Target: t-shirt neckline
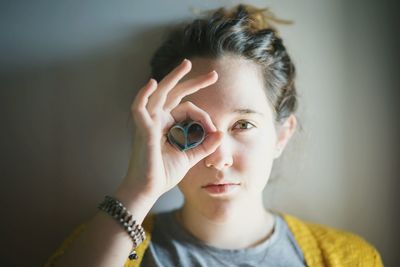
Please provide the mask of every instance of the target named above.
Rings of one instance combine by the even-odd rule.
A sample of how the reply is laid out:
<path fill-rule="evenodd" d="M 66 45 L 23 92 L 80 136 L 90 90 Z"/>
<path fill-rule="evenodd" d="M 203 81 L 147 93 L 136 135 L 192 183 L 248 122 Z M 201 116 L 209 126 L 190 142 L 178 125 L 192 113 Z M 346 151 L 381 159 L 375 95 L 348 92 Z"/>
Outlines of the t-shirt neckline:
<path fill-rule="evenodd" d="M 246 248 L 240 249 L 225 249 L 216 247 L 209 245 L 204 242 L 200 240 L 188 231 L 178 220 L 176 216 L 179 209 L 175 209 L 167 213 L 168 224 L 172 227 L 171 232 L 176 234 L 170 237 L 176 239 L 179 241 L 183 242 L 206 249 L 210 252 L 220 255 L 226 254 L 228 256 L 236 255 L 241 254 L 245 254 L 248 256 L 254 256 L 266 250 L 275 244 L 279 238 L 282 233 L 282 218 L 277 214 L 271 212 L 274 217 L 273 233 L 267 238 L 260 243 L 254 246 Z"/>

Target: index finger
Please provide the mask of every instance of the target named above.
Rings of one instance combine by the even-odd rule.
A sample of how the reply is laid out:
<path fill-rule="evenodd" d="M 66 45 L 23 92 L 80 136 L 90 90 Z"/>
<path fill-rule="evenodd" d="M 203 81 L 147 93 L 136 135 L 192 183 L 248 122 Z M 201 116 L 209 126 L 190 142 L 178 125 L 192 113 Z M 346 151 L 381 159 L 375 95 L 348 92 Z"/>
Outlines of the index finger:
<path fill-rule="evenodd" d="M 176 107 L 181 101 L 184 97 L 210 85 L 215 83 L 218 79 L 218 73 L 214 70 L 201 76 L 185 81 L 179 84 L 168 94 L 167 99 L 164 106 L 164 110 L 169 111 Z"/>
<path fill-rule="evenodd" d="M 179 81 L 181 79 L 191 70 L 192 64 L 188 59 L 184 59 L 181 64 L 174 69 L 169 73 L 160 81 L 158 85 L 158 89 L 153 93 L 149 99 L 147 107 L 149 111 L 156 109 L 157 107 L 162 108 L 166 99 L 168 93 Z"/>

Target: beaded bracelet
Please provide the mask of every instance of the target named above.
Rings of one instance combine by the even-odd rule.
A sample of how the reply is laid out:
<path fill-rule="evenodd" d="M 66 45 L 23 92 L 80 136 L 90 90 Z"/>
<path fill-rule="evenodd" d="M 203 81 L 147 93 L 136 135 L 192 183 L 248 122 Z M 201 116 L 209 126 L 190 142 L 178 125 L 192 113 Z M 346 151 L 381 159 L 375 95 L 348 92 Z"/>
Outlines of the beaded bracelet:
<path fill-rule="evenodd" d="M 141 225 L 137 224 L 133 217 L 127 210 L 120 201 L 110 196 L 106 196 L 102 203 L 99 204 L 98 208 L 103 211 L 107 212 L 109 214 L 119 222 L 125 229 L 127 231 L 133 242 L 133 248 L 129 255 L 129 260 L 137 259 L 138 257 L 135 248 L 139 246 L 146 238 L 145 232 Z"/>

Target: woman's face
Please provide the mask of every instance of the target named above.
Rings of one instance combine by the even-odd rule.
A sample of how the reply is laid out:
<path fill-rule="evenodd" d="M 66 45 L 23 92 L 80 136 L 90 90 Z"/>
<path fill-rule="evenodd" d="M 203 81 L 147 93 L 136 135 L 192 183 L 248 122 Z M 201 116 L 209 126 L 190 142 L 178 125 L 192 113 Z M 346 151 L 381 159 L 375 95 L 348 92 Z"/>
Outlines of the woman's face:
<path fill-rule="evenodd" d="M 224 136 L 219 147 L 214 152 L 203 159 L 190 169 L 178 186 L 184 195 L 186 204 L 204 213 L 226 212 L 233 208 L 247 207 L 251 204 L 262 202 L 262 192 L 268 180 L 275 155 L 277 136 L 274 124 L 274 118 L 272 110 L 265 94 L 260 70 L 253 62 L 231 57 L 225 57 L 217 60 L 202 58 L 192 58 L 192 70 L 185 76 L 184 80 L 206 73 L 214 69 L 218 74 L 218 81 L 210 86 L 185 97 L 181 102 L 190 101 L 208 113 L 217 129 L 224 132 Z"/>

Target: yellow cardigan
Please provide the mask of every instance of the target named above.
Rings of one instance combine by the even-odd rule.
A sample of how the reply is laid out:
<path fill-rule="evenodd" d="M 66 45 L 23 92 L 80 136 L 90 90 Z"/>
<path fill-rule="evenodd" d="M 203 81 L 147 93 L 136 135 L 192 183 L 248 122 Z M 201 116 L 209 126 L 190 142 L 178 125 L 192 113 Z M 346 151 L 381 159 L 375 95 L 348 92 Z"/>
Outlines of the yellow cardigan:
<path fill-rule="evenodd" d="M 312 267 L 330 266 L 341 267 L 379 267 L 383 266 L 381 258 L 377 250 L 363 239 L 357 235 L 328 227 L 316 224 L 305 222 L 291 215 L 281 213 L 280 215 L 284 218 L 300 247 L 304 255 L 307 266 Z M 154 215 L 151 214 L 144 219 L 143 226 L 146 231 L 146 240 L 136 249 L 138 256 L 137 260 L 127 260 L 123 267 L 139 267 L 143 256 L 148 245 L 151 239 L 151 232 L 153 224 Z M 60 257 L 73 241 L 84 229 L 86 225 L 82 224 L 74 230 L 74 232 L 69 236 L 49 259 L 44 267 L 50 267 Z"/>

